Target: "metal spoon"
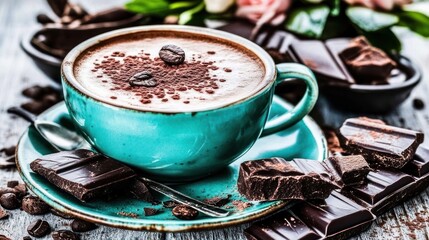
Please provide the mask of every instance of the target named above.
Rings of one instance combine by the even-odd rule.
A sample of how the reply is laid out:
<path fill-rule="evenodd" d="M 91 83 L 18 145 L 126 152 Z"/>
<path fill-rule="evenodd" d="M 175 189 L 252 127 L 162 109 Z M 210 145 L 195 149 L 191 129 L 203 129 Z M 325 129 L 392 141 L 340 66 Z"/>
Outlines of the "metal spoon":
<path fill-rule="evenodd" d="M 57 151 L 73 150 L 81 148 L 93 150 L 88 142 L 76 132 L 67 129 L 56 123 L 37 119 L 33 114 L 19 107 L 12 107 L 7 110 L 8 113 L 14 114 L 23 118 L 32 124 L 45 140 L 53 146 Z M 160 183 L 144 177 L 137 177 L 142 181 L 146 183 L 150 188 L 182 204 L 186 205 L 211 217 L 223 217 L 227 216 L 231 213 L 224 209 L 212 206 L 188 196 Z"/>

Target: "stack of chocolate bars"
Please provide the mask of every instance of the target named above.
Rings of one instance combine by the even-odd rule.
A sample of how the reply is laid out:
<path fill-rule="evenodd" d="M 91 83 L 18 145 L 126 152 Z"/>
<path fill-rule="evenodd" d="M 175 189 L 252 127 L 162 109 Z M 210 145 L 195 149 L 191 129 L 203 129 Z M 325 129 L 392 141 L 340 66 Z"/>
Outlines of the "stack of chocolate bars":
<path fill-rule="evenodd" d="M 368 228 L 376 218 L 399 203 L 423 190 L 429 186 L 429 148 L 420 145 L 423 141 L 423 133 L 386 125 L 382 121 L 363 118 L 347 119 L 340 129 L 339 134 L 341 144 L 347 154 L 333 153 L 331 157 L 323 162 L 299 159 L 295 159 L 289 162 L 276 159 L 274 164 L 268 164 L 262 162 L 273 163 L 273 159 L 266 159 L 247 162 L 242 165 L 238 185 L 240 192 L 245 196 L 253 200 L 247 193 L 260 196 L 256 200 L 291 199 L 301 199 L 285 211 L 281 212 L 262 221 L 255 223 L 245 230 L 245 234 L 248 239 L 342 239 L 348 238 Z M 282 186 L 283 190 L 289 191 L 289 196 L 281 198 L 272 198 L 272 185 L 266 184 L 264 188 L 257 189 L 258 184 L 252 185 L 247 183 L 255 181 L 255 177 L 262 178 L 265 173 L 271 179 L 280 179 L 286 176 L 315 176 L 326 181 L 331 182 L 335 189 L 318 184 L 318 189 L 323 193 L 316 196 L 304 197 L 291 192 L 300 192 L 300 188 Z M 274 170 L 285 164 L 293 168 L 276 176 Z M 249 186 L 254 187 L 254 191 L 244 188 Z M 266 167 L 261 171 L 261 166 Z M 251 163 L 252 167 L 246 166 Z"/>

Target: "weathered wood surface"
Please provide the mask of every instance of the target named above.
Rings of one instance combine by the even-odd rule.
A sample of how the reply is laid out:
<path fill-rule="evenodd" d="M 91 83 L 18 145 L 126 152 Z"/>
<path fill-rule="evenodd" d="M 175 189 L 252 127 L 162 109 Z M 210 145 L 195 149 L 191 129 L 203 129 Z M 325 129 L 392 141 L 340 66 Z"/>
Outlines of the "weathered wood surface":
<path fill-rule="evenodd" d="M 47 11 L 46 3 L 42 0 L 0 0 L 0 7 L 0 143 L 0 147 L 12 145 L 16 143 L 19 137 L 28 125 L 22 120 L 10 117 L 5 112 L 8 107 L 20 104 L 27 100 L 21 94 L 22 89 L 37 84 L 46 85 L 54 84 L 42 74 L 19 48 L 20 37 L 32 27 L 36 26 L 35 15 L 40 12 Z M 423 131 L 429 136 L 429 41 L 405 32 L 400 32 L 404 45 L 404 52 L 422 68 L 426 77 L 423 82 L 419 85 L 408 100 L 395 111 L 386 115 L 374 115 L 374 117 L 381 117 L 391 124 L 407 127 Z M 354 238 L 357 239 L 429 239 L 429 214 L 427 210 L 429 206 L 429 190 L 426 191 L 385 214 L 367 231 Z M 166 234 L 160 233 L 130 231 L 105 227 L 81 235 L 82 239 L 160 239 L 177 240 L 200 239 L 245 239 L 241 231 L 248 225 L 244 224 L 236 227 L 204 232 Z M 18 210 L 10 211 L 10 218 L 6 220 L 0 220 L 0 233 L 15 239 L 20 239 L 27 234 L 25 229 L 36 218 Z M 342 112 L 333 108 L 322 98 L 313 114 L 321 125 L 339 126 L 345 118 L 360 115 Z M 49 214 L 41 217 L 49 222 L 56 229 L 69 229 L 69 221 Z M 5 185 L 8 180 L 19 179 L 18 172 L 0 170 L 0 186 Z M 83 4 L 91 9 L 101 9 L 109 5 L 108 1 L 87 1 Z M 412 106 L 412 100 L 416 97 L 423 99 L 427 107 L 423 110 L 415 110 Z M 119 5 L 121 1 L 112 1 Z"/>

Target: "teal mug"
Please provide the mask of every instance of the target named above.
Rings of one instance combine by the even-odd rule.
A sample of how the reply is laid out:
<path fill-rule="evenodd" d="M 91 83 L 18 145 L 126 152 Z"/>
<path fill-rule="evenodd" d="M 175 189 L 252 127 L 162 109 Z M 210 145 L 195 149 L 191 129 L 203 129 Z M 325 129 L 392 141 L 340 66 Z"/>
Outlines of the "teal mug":
<path fill-rule="evenodd" d="M 94 37 L 78 45 L 67 55 L 62 64 L 62 82 L 66 105 L 70 115 L 86 139 L 100 152 L 143 171 L 151 177 L 159 181 L 176 182 L 191 181 L 214 173 L 227 166 L 250 149 L 260 136 L 271 134 L 289 127 L 295 124 L 308 114 L 315 105 L 318 95 L 318 87 L 313 73 L 306 67 L 300 64 L 286 63 L 275 65 L 271 57 L 261 48 L 252 42 L 238 36 L 220 31 L 197 27 L 160 25 L 158 26 L 146 26 L 117 30 Z M 165 31 L 208 36 L 237 44 L 254 53 L 261 61 L 265 68 L 265 79 L 267 83 L 262 89 L 246 98 L 229 105 L 193 112 L 186 112 L 144 111 L 117 105 L 105 99 L 101 99 L 85 89 L 75 78 L 73 69 L 76 60 L 81 54 L 85 54 L 85 50 L 111 38 L 148 31 Z M 291 79 L 298 79 L 304 81 L 307 86 L 306 93 L 294 109 L 271 121 L 267 121 L 275 87 L 278 83 Z"/>

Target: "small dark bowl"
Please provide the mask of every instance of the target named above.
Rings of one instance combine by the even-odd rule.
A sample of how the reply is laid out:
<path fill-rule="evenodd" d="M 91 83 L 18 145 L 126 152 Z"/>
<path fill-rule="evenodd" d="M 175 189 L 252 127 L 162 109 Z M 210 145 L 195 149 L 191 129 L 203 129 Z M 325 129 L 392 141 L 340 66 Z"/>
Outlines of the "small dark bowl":
<path fill-rule="evenodd" d="M 33 61 L 40 70 L 47 76 L 56 82 L 60 82 L 60 71 L 62 59 L 50 55 L 41 51 L 36 48 L 31 44 L 31 40 L 38 30 L 34 30 L 23 36 L 21 40 L 20 45 L 22 49 Z"/>
<path fill-rule="evenodd" d="M 414 63 L 404 56 L 400 56 L 397 61 L 400 69 L 402 71 L 406 74 L 407 79 L 403 82 L 395 84 L 377 85 L 368 85 L 354 84 L 349 86 L 339 85 L 331 85 L 321 86 L 321 93 L 327 97 L 333 104 L 341 108 L 353 111 L 369 113 L 386 113 L 396 108 L 404 101 L 408 98 L 412 90 L 420 81 L 422 76 L 421 71 Z"/>

